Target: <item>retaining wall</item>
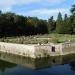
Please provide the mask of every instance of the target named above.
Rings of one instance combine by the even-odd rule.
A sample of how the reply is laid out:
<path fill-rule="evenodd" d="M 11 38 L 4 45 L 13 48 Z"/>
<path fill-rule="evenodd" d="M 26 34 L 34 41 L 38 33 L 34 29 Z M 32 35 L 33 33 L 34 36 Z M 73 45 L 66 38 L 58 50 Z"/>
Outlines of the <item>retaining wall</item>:
<path fill-rule="evenodd" d="M 36 44 L 32 45 L 28 44 L 30 45 L 18 44 L 10 43 L 0 42 L 0 52 L 3 51 L 1 52 L 6 52 L 7 53 L 19 55 L 27 57 L 35 58 L 39 58 L 42 57 L 40 58 L 44 57 L 55 56 L 64 55 L 72 53 L 75 53 L 75 43 L 67 43 L 61 44 L 63 43 L 57 44 L 42 44 L 40 45 Z"/>
<path fill-rule="evenodd" d="M 23 56 L 35 58 L 34 54 L 35 52 L 35 45 L 26 45 L 18 44 L 8 43 L 0 42 L 0 51 L 12 54 L 21 55 Z"/>
<path fill-rule="evenodd" d="M 63 55 L 75 53 L 75 43 L 71 42 L 73 43 L 69 42 L 65 42 L 67 43 L 63 43 L 62 46 L 62 51 Z"/>

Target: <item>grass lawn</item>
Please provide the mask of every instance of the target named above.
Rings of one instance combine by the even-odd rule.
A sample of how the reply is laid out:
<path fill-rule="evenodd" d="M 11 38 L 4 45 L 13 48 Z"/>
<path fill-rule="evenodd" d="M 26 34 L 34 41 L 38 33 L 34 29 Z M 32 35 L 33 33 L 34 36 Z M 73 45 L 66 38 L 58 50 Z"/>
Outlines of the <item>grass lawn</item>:
<path fill-rule="evenodd" d="M 40 43 L 45 44 L 49 42 L 57 43 L 61 43 L 69 40 L 73 42 L 75 42 L 75 35 L 61 34 L 44 34 L 46 35 L 41 35 L 27 36 L 28 37 L 23 36 L 17 37 L 19 36 L 15 37 L 8 37 L 0 38 L 0 41 L 3 42 L 9 42 L 14 43 L 27 44 L 36 44 Z"/>

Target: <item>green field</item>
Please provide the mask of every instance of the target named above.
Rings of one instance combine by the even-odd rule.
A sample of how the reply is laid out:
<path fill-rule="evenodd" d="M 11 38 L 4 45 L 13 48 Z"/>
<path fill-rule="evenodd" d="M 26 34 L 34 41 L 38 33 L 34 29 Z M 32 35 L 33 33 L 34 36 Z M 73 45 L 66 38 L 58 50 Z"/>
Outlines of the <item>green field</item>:
<path fill-rule="evenodd" d="M 46 34 L 45 35 L 41 35 L 27 36 L 28 37 L 23 36 L 17 37 L 19 36 L 15 37 L 8 37 L 0 38 L 0 41 L 3 42 L 17 43 L 24 44 L 38 44 L 38 43 L 42 44 L 51 43 L 49 42 L 55 43 L 59 43 L 66 42 L 70 40 L 70 41 L 75 42 L 75 35 L 61 34 L 48 34 L 50 35 Z"/>

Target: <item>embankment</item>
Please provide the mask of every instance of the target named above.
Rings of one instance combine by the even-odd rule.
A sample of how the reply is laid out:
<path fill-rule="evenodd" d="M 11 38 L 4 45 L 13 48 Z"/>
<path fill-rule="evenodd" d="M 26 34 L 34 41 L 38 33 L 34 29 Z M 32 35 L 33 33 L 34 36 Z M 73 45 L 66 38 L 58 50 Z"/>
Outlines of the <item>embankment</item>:
<path fill-rule="evenodd" d="M 39 58 L 53 56 L 57 56 L 64 55 L 68 54 L 75 53 L 75 43 L 67 43 L 53 44 L 42 44 L 40 45 L 36 44 L 30 45 L 32 44 L 27 45 L 23 44 L 18 44 L 10 43 L 0 42 L 0 52 L 8 53 L 12 54 L 19 55 L 27 57 L 35 58 Z"/>

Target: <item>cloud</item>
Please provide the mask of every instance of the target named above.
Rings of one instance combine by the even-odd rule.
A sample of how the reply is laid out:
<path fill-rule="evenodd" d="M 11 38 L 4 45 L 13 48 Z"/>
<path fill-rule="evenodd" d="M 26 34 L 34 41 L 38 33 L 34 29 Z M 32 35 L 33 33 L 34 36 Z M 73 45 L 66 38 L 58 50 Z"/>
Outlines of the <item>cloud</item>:
<path fill-rule="evenodd" d="M 64 10 L 64 8 L 54 9 L 49 9 L 43 8 L 45 9 L 39 9 L 28 11 L 24 13 L 24 12 L 19 13 L 17 14 L 22 14 L 26 16 L 32 16 L 36 17 L 36 16 L 40 18 L 47 19 L 51 16 L 55 16 L 55 20 L 59 12 L 62 12 L 60 13 L 64 15 L 65 13 L 69 13 L 70 15 L 69 9 L 65 8 Z"/>
<path fill-rule="evenodd" d="M 12 8 L 10 7 L 6 8 L 4 8 L 3 7 L 2 12 L 8 12 L 12 11 Z"/>
<path fill-rule="evenodd" d="M 16 0 L 16 5 L 28 4 L 41 2 L 41 0 Z"/>
<path fill-rule="evenodd" d="M 0 0 L 0 10 L 2 10 L 4 12 L 12 10 L 13 4 L 14 6 L 16 2 L 14 1 L 16 0 Z"/>
<path fill-rule="evenodd" d="M 47 0 L 48 2 L 53 3 L 60 3 L 65 1 L 67 0 Z"/>
<path fill-rule="evenodd" d="M 21 5 L 23 4 L 27 5 L 25 4 L 38 3 L 45 3 L 43 2 L 48 3 L 46 2 L 55 3 L 59 3 L 64 1 L 66 0 L 0 0 L 0 8 L 9 8 L 15 5 Z"/>
<path fill-rule="evenodd" d="M 42 2 L 48 3 L 46 2 L 55 3 L 59 3 L 67 0 L 16 0 L 16 4 L 24 4 L 37 3 L 41 3 L 39 2 L 43 3 Z"/>
<path fill-rule="evenodd" d="M 29 12 L 26 13 L 31 14 L 38 14 L 43 15 L 48 14 L 59 13 L 59 12 L 63 13 L 68 12 L 68 9 L 60 8 L 58 9 L 41 9 L 33 10 Z"/>
<path fill-rule="evenodd" d="M 66 0 L 0 0 L 0 8 L 3 12 L 12 10 L 13 6 L 22 5 L 20 6 L 25 5 L 27 5 L 33 3 L 42 3 L 40 4 L 44 3 L 48 4 L 46 3 L 59 3 L 64 1 Z"/>
<path fill-rule="evenodd" d="M 20 5 L 21 6 L 30 4 L 35 3 L 36 4 L 37 2 L 39 6 L 39 2 L 41 5 L 43 3 L 48 4 L 52 4 L 57 5 L 57 3 L 61 3 L 67 1 L 65 0 L 0 0 L 0 9 L 4 12 L 16 10 L 15 9 L 14 10 L 15 6 L 19 6 Z M 22 14 L 28 16 L 36 16 L 42 18 L 40 17 L 47 18 L 49 18 L 47 17 L 54 15 L 52 16 L 57 16 L 55 15 L 59 13 L 57 12 L 62 12 L 60 13 L 64 14 L 69 12 L 69 10 L 65 8 L 53 9 L 42 8 L 40 4 L 40 8 L 42 9 L 35 9 L 28 11 L 25 10 L 23 13 L 23 11 L 19 12 L 18 13 L 22 15 Z M 18 7 L 17 9 L 19 9 Z M 36 7 L 36 6 L 35 5 L 35 7 Z M 26 6 L 26 8 L 27 8 L 27 7 Z M 12 8 L 13 8 L 13 9 L 12 10 Z"/>
<path fill-rule="evenodd" d="M 0 8 L 5 8 L 13 6 L 15 4 L 15 0 L 0 0 Z"/>

